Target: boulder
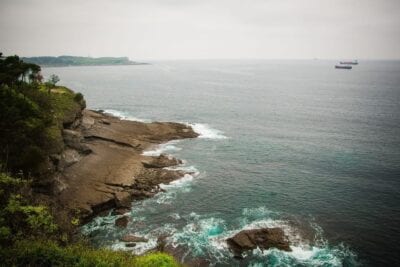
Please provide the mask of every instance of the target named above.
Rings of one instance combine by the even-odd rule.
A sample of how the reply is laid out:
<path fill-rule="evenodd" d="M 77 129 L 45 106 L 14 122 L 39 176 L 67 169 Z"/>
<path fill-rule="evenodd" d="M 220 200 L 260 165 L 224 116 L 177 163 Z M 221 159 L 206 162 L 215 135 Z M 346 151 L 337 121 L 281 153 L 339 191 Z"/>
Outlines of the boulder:
<path fill-rule="evenodd" d="M 66 145 L 76 149 L 79 149 L 81 144 L 82 136 L 80 132 L 72 130 L 66 129 L 65 128 L 62 132 L 63 137 Z"/>
<path fill-rule="evenodd" d="M 127 243 L 126 242 L 125 247 L 135 247 L 136 245 L 136 243 Z"/>
<path fill-rule="evenodd" d="M 112 212 L 112 215 L 123 215 L 129 212 L 130 210 L 129 208 L 123 207 L 117 207 L 119 208 L 115 208 Z"/>
<path fill-rule="evenodd" d="M 89 129 L 94 125 L 95 121 L 92 117 L 86 116 L 85 115 L 82 119 L 82 123 L 81 124 L 84 129 Z"/>
<path fill-rule="evenodd" d="M 146 242 L 149 240 L 143 237 L 132 235 L 128 234 L 128 235 L 123 236 L 120 240 L 124 242 L 136 242 L 134 243 L 141 242 Z"/>
<path fill-rule="evenodd" d="M 81 158 L 81 156 L 77 150 L 73 149 L 65 149 L 61 155 L 61 159 L 59 162 L 59 169 L 64 169 L 62 168 L 68 167 L 79 161 Z"/>
<path fill-rule="evenodd" d="M 146 161 L 142 161 L 143 166 L 146 168 L 162 168 L 179 165 L 180 164 L 182 164 L 182 161 L 171 156 L 163 154 L 159 155 L 161 156 L 156 157 L 152 157 L 151 160 Z"/>
<path fill-rule="evenodd" d="M 106 125 L 110 125 L 111 123 L 109 120 L 105 119 L 100 119 L 99 122 L 105 124 Z"/>
<path fill-rule="evenodd" d="M 127 208 L 131 207 L 132 197 L 131 193 L 130 193 L 126 191 L 119 191 L 121 192 L 116 192 L 114 193 L 115 197 L 116 205 L 118 207 L 122 207 Z"/>
<path fill-rule="evenodd" d="M 286 251 L 291 251 L 288 240 L 281 228 L 262 228 L 258 229 L 244 230 L 240 232 L 232 237 L 227 239 L 227 243 L 230 249 L 236 258 L 243 258 L 242 253 L 249 250 L 252 250 L 258 247 L 263 250 L 267 250 L 270 248 L 275 248 Z"/>
<path fill-rule="evenodd" d="M 118 227 L 122 228 L 126 228 L 128 223 L 129 223 L 129 217 L 127 216 L 122 216 L 124 217 L 117 218 L 115 221 L 115 225 Z"/>

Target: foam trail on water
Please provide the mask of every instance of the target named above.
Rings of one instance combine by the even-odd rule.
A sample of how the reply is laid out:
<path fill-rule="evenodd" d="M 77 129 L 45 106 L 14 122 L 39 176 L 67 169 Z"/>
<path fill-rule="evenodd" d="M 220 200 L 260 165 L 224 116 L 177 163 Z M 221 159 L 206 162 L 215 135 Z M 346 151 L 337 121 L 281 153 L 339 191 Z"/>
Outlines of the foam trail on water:
<path fill-rule="evenodd" d="M 223 132 L 219 130 L 211 128 L 209 125 L 205 124 L 197 123 L 193 123 L 195 124 L 189 124 L 195 132 L 199 134 L 199 138 L 212 139 L 225 139 L 227 138 L 224 134 L 223 136 Z"/>
<path fill-rule="evenodd" d="M 181 178 L 173 181 L 168 184 L 160 184 L 160 187 L 163 189 L 168 189 L 172 187 L 181 187 L 189 183 L 193 180 L 193 176 L 189 174 L 186 174 Z"/>
<path fill-rule="evenodd" d="M 175 141 L 170 141 L 166 143 L 158 145 L 154 148 L 143 152 L 142 155 L 149 156 L 159 156 L 164 153 L 169 152 L 178 151 L 182 149 L 174 145 L 180 141 L 176 140 L 173 140 Z"/>
<path fill-rule="evenodd" d="M 195 176 L 199 175 L 199 171 L 193 166 L 179 166 L 175 167 L 170 167 L 165 169 L 178 170 L 182 170 L 186 172 L 190 172 L 190 174 L 187 173 L 181 178 L 173 181 L 168 184 L 160 184 L 160 188 L 166 190 L 166 192 L 159 193 L 156 197 L 156 202 L 159 204 L 172 204 L 172 202 L 176 197 L 179 192 L 186 193 L 191 191 L 191 185 L 193 180 Z"/>
<path fill-rule="evenodd" d="M 178 166 L 167 167 L 164 169 L 171 170 L 178 170 L 183 171 L 194 176 L 198 176 L 200 173 L 196 167 L 191 165 L 192 166 L 184 166 L 180 165 Z"/>
<path fill-rule="evenodd" d="M 123 120 L 135 121 L 142 122 L 151 122 L 150 120 L 142 119 L 129 115 L 129 113 L 121 111 L 110 109 L 105 109 L 104 112 L 111 115 L 119 118 Z"/>
<path fill-rule="evenodd" d="M 157 245 L 157 238 L 152 236 L 146 235 L 148 236 L 143 236 L 149 240 L 146 242 L 137 242 L 135 246 L 133 247 L 126 247 L 125 242 L 117 241 L 110 246 L 111 249 L 114 250 L 133 251 L 132 252 L 137 255 L 143 254 L 148 251 L 154 249 Z"/>

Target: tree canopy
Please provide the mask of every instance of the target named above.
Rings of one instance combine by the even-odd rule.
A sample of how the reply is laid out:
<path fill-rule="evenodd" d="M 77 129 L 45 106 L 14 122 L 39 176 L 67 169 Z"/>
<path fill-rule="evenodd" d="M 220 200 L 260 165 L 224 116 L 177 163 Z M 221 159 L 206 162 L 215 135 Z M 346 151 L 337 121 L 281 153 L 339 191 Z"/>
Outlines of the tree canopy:
<path fill-rule="evenodd" d="M 30 82 L 40 82 L 42 78 L 41 73 L 40 75 L 41 68 L 40 66 L 32 63 L 27 63 L 23 61 L 16 55 L 10 56 L 3 58 L 5 57 L 0 56 L 0 85 L 6 85 L 10 87 L 19 83 L 27 81 Z"/>

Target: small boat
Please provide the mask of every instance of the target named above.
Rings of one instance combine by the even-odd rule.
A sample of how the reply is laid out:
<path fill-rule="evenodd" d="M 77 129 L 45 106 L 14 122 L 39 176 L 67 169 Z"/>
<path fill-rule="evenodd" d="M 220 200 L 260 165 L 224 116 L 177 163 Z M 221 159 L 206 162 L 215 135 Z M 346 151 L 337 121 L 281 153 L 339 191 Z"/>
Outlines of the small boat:
<path fill-rule="evenodd" d="M 358 65 L 358 61 L 356 60 L 354 61 L 340 61 L 340 64 L 353 65 Z"/>
<path fill-rule="evenodd" d="M 335 68 L 338 69 L 352 69 L 352 66 L 344 65 L 335 65 Z"/>

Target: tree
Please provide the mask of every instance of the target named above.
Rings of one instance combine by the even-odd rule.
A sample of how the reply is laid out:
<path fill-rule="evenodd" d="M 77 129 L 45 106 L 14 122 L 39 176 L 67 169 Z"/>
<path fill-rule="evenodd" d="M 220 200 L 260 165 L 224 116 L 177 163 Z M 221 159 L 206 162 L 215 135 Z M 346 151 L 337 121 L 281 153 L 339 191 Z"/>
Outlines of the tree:
<path fill-rule="evenodd" d="M 59 83 L 60 79 L 57 75 L 53 74 L 50 76 L 50 77 L 49 81 L 55 86 L 58 81 Z"/>
<path fill-rule="evenodd" d="M 13 56 L 3 57 L 1 52 L 0 55 L 0 85 L 6 85 L 11 88 L 14 84 L 18 86 L 25 83 L 25 79 L 26 75 L 29 79 L 29 82 L 37 82 L 40 75 L 40 71 L 41 69 L 39 65 L 23 62 L 17 55 Z"/>
<path fill-rule="evenodd" d="M 53 74 L 49 77 L 49 78 L 45 84 L 48 90 L 49 95 L 52 87 L 53 88 L 54 88 L 56 84 L 56 83 L 60 81 L 60 79 L 57 75 Z"/>

